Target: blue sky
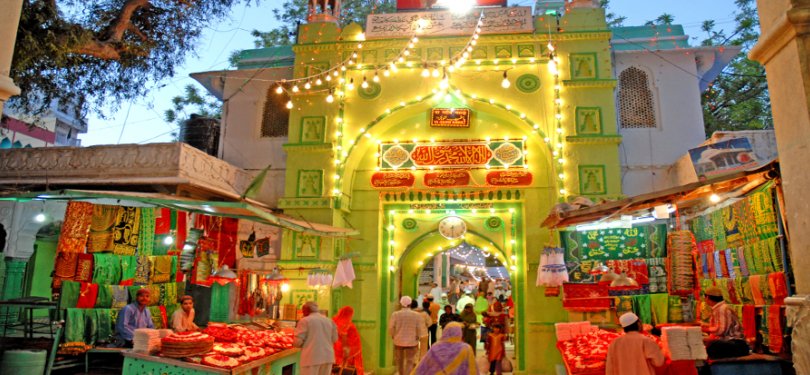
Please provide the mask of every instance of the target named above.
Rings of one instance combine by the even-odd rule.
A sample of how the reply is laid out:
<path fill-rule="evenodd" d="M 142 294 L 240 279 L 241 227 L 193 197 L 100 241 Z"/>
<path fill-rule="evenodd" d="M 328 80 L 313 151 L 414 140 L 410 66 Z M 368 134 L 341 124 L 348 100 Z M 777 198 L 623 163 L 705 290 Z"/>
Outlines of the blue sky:
<path fill-rule="evenodd" d="M 185 65 L 177 71 L 176 78 L 150 84 L 153 88 L 151 95 L 131 103 L 121 103 L 117 111 L 108 115 L 108 119 L 100 119 L 94 116 L 89 117 L 89 132 L 80 136 L 83 145 L 165 142 L 170 142 L 174 125 L 163 121 L 163 112 L 171 106 L 171 99 L 182 93 L 183 86 L 197 83 L 187 76 L 195 72 L 227 69 L 231 51 L 255 47 L 250 32 L 255 29 L 268 30 L 275 26 L 271 10 L 282 2 L 265 0 L 258 6 L 234 8 L 228 20 L 207 28 L 194 56 L 189 56 Z M 664 13 L 673 14 L 675 23 L 684 25 L 687 34 L 694 38 L 689 42 L 695 46 L 704 36 L 700 29 L 701 22 L 713 19 L 718 28 L 730 29 L 734 27 L 733 13 L 737 8 L 732 0 L 610 0 L 610 11 L 618 15 L 626 16 L 625 26 L 641 25 Z M 509 0 L 510 5 L 532 5 L 535 0 Z"/>

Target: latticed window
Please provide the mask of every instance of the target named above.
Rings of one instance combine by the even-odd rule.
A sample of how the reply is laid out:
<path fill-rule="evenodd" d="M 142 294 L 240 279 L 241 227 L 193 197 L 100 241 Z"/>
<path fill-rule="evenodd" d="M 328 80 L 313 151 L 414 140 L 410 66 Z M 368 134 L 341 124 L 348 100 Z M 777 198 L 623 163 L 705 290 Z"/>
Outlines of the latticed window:
<path fill-rule="evenodd" d="M 635 67 L 630 67 L 620 73 L 619 80 L 619 102 L 620 122 L 622 128 L 656 128 L 656 123 L 653 96 L 649 85 L 647 73 Z"/>
<path fill-rule="evenodd" d="M 276 93 L 272 85 L 267 92 L 263 110 L 260 137 L 283 137 L 288 135 L 289 109 L 286 108 L 286 103 L 290 100 L 289 96 L 285 91 L 281 94 Z"/>

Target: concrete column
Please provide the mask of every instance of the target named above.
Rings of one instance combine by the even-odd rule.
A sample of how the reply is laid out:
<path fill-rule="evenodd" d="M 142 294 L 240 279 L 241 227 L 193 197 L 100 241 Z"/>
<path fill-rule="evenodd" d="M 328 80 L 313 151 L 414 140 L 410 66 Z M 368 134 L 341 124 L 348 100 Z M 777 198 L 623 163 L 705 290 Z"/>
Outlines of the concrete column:
<path fill-rule="evenodd" d="M 0 114 L 2 112 L 5 101 L 10 97 L 20 93 L 19 87 L 17 87 L 9 76 L 10 70 L 22 6 L 22 0 L 0 0 L 2 12 L 0 14 Z"/>
<path fill-rule="evenodd" d="M 810 269 L 810 257 L 806 256 L 810 249 L 810 201 L 806 197 L 810 179 L 807 166 L 810 161 L 810 0 L 757 0 L 761 29 L 761 35 L 757 44 L 749 53 L 750 58 L 763 64 L 766 68 L 784 189 L 792 268 L 796 283 L 796 295 L 787 299 L 789 324 L 793 326 L 792 342 L 794 365 L 798 374 L 810 374 L 810 298 L 810 273 L 801 271 Z"/>

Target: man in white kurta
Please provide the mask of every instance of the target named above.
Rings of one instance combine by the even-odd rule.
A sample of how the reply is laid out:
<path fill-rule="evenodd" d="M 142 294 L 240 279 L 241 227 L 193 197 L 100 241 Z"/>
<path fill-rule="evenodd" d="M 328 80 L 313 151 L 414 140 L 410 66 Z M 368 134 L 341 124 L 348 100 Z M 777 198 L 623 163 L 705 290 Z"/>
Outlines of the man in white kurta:
<path fill-rule="evenodd" d="M 304 317 L 297 324 L 295 331 L 295 337 L 294 346 L 302 349 L 300 359 L 301 375 L 327 375 L 331 374 L 332 366 L 335 360 L 334 349 L 334 343 L 338 340 L 338 336 L 336 324 L 330 319 L 320 314 L 317 303 L 310 301 L 304 304 L 302 310 Z"/>

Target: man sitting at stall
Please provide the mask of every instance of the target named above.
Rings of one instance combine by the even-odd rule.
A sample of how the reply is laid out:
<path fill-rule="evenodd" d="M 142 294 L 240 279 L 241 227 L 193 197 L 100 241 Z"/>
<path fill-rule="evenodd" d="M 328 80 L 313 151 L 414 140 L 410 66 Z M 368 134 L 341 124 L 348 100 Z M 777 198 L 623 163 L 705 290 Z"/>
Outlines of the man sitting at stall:
<path fill-rule="evenodd" d="M 186 332 L 191 331 L 191 332 L 199 330 L 198 326 L 194 322 L 195 314 L 193 298 L 189 295 L 184 295 L 181 299 L 181 308 L 175 311 L 172 316 L 172 321 L 171 325 L 175 332 Z"/>
<path fill-rule="evenodd" d="M 702 325 L 702 331 L 710 335 L 704 340 L 709 358 L 715 359 L 744 356 L 749 354 L 749 348 L 747 344 L 744 340 L 743 329 L 738 317 L 734 311 L 728 307 L 724 301 L 722 291 L 718 288 L 713 286 L 706 289 L 704 292 L 706 302 L 712 309 L 710 321 L 708 325 Z"/>
<path fill-rule="evenodd" d="M 118 339 L 123 340 L 123 347 L 131 348 L 133 345 L 133 338 L 135 329 L 144 328 L 155 328 L 148 308 L 146 308 L 150 299 L 150 290 L 143 288 L 136 292 L 136 301 L 127 305 L 119 312 L 116 323 L 116 330 Z"/>
<path fill-rule="evenodd" d="M 641 322 L 636 314 L 629 312 L 622 315 L 619 320 L 625 334 L 615 339 L 610 345 L 608 349 L 606 367 L 606 375 L 656 375 L 654 367 L 661 367 L 665 362 L 665 358 L 659 346 L 650 338 L 641 333 Z"/>

